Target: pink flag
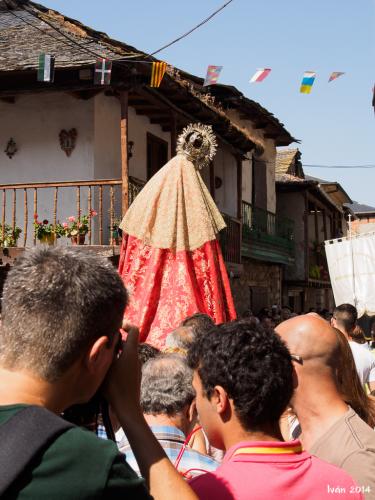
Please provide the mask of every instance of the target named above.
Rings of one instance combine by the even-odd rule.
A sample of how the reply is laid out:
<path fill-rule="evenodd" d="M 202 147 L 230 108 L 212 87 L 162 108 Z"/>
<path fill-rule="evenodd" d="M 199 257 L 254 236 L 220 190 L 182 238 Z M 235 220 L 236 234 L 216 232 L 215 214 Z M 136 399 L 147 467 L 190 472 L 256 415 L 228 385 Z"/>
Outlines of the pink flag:
<path fill-rule="evenodd" d="M 269 68 L 259 68 L 250 80 L 250 83 L 258 82 L 262 82 L 269 74 L 271 71 L 271 69 Z"/>
<path fill-rule="evenodd" d="M 328 82 L 330 82 L 336 79 L 345 74 L 345 72 L 332 72 L 329 78 Z"/>

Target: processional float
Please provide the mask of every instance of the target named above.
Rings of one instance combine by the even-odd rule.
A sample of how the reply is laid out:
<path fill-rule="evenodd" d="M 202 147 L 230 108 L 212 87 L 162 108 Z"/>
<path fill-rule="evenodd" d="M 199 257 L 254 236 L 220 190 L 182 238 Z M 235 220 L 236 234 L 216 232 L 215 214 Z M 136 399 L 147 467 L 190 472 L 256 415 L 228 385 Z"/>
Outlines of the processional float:
<path fill-rule="evenodd" d="M 198 124 L 191 124 L 183 130 L 177 141 L 177 154 L 149 180 L 130 207 L 120 225 L 123 233 L 119 270 L 130 296 L 130 300 L 124 319 L 140 327 L 140 341 L 146 341 L 160 348 L 164 346 L 166 335 L 180 324 L 185 317 L 197 312 L 202 312 L 211 316 L 216 323 L 230 321 L 236 317 L 229 281 L 218 239 L 219 231 L 225 228 L 225 223 L 199 172 L 213 160 L 217 146 L 211 127 Z"/>

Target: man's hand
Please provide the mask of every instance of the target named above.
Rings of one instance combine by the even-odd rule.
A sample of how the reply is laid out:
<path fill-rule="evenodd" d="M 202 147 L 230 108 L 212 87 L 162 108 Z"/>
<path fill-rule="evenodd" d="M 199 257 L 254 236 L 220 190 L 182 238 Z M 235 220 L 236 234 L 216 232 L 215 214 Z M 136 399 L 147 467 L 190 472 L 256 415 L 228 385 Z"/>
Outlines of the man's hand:
<path fill-rule="evenodd" d="M 127 333 L 127 337 L 126 341 L 122 341 L 120 352 L 118 357 L 114 359 L 113 363 L 107 375 L 104 386 L 105 396 L 115 413 L 124 416 L 129 416 L 129 420 L 142 413 L 140 407 L 140 365 L 138 355 L 138 350 L 139 332 L 136 326 L 128 324 L 123 324 L 123 330 Z"/>

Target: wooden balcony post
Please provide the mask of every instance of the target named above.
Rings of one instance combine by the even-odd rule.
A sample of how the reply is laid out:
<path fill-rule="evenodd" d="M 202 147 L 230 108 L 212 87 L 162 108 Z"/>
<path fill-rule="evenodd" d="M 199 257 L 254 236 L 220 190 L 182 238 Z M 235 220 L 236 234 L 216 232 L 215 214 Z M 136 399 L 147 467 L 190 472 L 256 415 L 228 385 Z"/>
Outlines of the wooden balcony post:
<path fill-rule="evenodd" d="M 177 139 L 177 124 L 176 115 L 173 111 L 171 114 L 171 133 L 170 131 L 171 137 L 171 158 L 175 156 L 176 155 Z"/>
<path fill-rule="evenodd" d="M 237 218 L 241 220 L 242 214 L 242 160 L 239 156 L 236 158 L 237 162 Z"/>
<path fill-rule="evenodd" d="M 305 246 L 304 244 L 305 262 L 305 280 L 308 281 L 309 275 L 309 205 L 308 200 L 307 191 L 305 191 L 304 196 L 305 206 L 304 229 L 304 240 Z M 307 304 L 307 297 L 305 293 L 304 299 L 304 303 Z"/>
<path fill-rule="evenodd" d="M 120 129 L 121 155 L 121 165 L 122 187 L 122 216 L 124 216 L 128 208 L 129 204 L 129 173 L 128 150 L 128 90 L 120 91 L 120 106 L 121 110 Z"/>
<path fill-rule="evenodd" d="M 210 188 L 209 190 L 212 197 L 215 201 L 215 174 L 214 163 L 212 160 L 209 165 L 210 186 Z"/>

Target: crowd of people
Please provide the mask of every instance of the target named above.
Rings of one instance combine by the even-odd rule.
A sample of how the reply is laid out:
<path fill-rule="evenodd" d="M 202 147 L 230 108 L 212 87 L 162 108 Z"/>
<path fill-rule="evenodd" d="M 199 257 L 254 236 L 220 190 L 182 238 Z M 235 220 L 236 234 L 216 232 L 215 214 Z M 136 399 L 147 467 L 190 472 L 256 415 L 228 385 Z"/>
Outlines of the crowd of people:
<path fill-rule="evenodd" d="M 332 498 L 348 499 L 375 498 L 375 377 L 375 358 L 362 342 L 357 323 L 357 310 L 350 304 L 339 305 L 332 313 L 295 315 L 288 307 L 265 309 L 256 317 L 249 311 L 238 320 L 216 326 L 206 314 L 198 313 L 185 319 L 167 337 L 163 352 L 147 344 L 139 344 L 137 326 L 122 323 L 129 298 L 120 276 L 110 263 L 98 256 L 58 247 L 33 250 L 20 259 L 10 272 L 4 286 L 0 340 L 0 428 L 1 498 L 38 499 L 125 498 L 242 500 L 247 499 L 318 500 Z M 82 417 L 84 409 L 90 414 L 88 420 Z"/>

